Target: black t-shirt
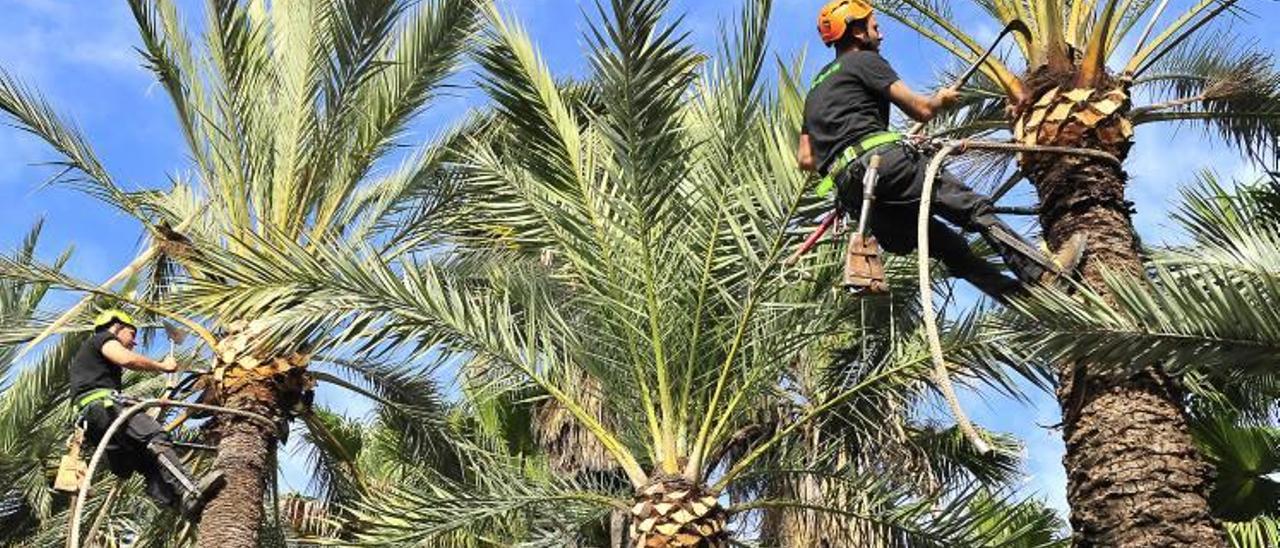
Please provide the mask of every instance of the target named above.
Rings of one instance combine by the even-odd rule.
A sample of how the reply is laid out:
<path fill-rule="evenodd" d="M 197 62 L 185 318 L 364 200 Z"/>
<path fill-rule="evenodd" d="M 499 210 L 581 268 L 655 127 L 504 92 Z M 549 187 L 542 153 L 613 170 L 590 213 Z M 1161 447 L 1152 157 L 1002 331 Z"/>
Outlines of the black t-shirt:
<path fill-rule="evenodd" d="M 116 340 L 115 335 L 106 330 L 95 334 L 82 344 L 72 362 L 70 369 L 70 377 L 71 393 L 75 399 L 87 391 L 102 388 L 117 390 L 121 387 L 122 371 L 121 367 L 112 363 L 103 355 L 102 348 L 109 341 Z"/>
<path fill-rule="evenodd" d="M 818 162 L 819 170 L 824 173 L 837 154 L 847 147 L 874 133 L 888 131 L 890 106 L 888 88 L 900 78 L 879 52 L 854 50 L 839 57 L 820 72 L 806 98 L 802 133 L 810 136 L 814 157 Z"/>

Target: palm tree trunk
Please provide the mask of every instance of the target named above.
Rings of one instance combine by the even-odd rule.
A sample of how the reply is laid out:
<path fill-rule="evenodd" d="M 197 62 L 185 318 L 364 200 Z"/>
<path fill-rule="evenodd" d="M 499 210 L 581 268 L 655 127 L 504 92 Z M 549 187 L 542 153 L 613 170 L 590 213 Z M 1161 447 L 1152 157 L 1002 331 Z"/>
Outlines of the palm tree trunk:
<path fill-rule="evenodd" d="M 626 543 L 628 536 L 627 529 L 628 517 L 626 512 L 621 510 L 613 510 L 610 515 L 609 526 L 610 543 L 609 548 L 626 548 Z"/>
<path fill-rule="evenodd" d="M 229 418 L 219 425 L 220 438 L 215 467 L 223 473 L 227 481 L 226 485 L 207 505 L 199 523 L 199 548 L 257 548 L 263 522 L 264 500 L 269 475 L 275 472 L 271 464 L 276 444 L 275 434 L 256 423 L 241 418 Z M 241 408 L 268 416 L 271 407 L 258 398 L 252 401 L 232 402 L 232 407 Z"/>
<path fill-rule="evenodd" d="M 1061 382 L 1057 395 L 1064 414 L 1065 465 L 1075 547 L 1225 547 L 1221 526 L 1211 515 L 1207 496 L 1214 471 L 1193 446 L 1183 405 L 1184 392 L 1177 383 L 1152 366 L 1130 377 L 1106 376 L 1084 364 L 1062 364 L 1059 370 Z M 1040 158 L 1024 164 L 1041 197 L 1041 220 L 1048 240 L 1055 248 L 1079 232 L 1088 235 L 1089 249 L 1083 265 L 1084 281 L 1096 291 L 1105 292 L 1102 271 L 1143 273 L 1125 190 L 1126 174 L 1117 167 L 1080 158 Z M 1096 142 L 1073 143 L 1067 146 L 1088 146 L 1122 154 L 1126 147 L 1112 147 Z"/>

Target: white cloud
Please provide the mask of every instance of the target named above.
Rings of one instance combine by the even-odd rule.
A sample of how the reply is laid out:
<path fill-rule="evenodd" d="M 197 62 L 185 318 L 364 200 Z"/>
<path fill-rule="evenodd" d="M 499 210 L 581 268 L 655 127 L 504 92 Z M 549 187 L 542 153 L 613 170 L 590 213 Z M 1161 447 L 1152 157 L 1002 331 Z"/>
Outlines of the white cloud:
<path fill-rule="evenodd" d="M 0 66 L 27 81 L 39 83 L 48 81 L 64 70 L 97 70 L 117 76 L 134 77 L 146 76 L 132 47 L 137 38 L 131 17 L 123 3 L 75 3 L 46 0 L 20 0 L 17 6 L 10 6 L 0 27 L 5 39 L 0 42 Z"/>

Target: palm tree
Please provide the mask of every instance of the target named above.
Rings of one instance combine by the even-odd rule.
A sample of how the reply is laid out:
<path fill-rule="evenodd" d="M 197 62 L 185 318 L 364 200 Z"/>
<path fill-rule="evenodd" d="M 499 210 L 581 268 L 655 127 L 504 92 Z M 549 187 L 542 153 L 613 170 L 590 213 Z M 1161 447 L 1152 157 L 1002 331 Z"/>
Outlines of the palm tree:
<path fill-rule="evenodd" d="M 20 340 L 0 339 L 0 484 L 5 486 L 0 496 L 0 539 L 8 545 L 28 533 L 40 515 L 53 512 L 53 503 L 46 490 L 44 460 L 60 451 L 65 435 L 59 436 L 61 431 L 46 435 L 41 426 L 61 419 L 59 402 L 48 396 L 67 384 L 64 362 L 80 343 L 77 337 L 70 337 L 65 341 L 49 349 L 29 369 L 17 370 L 13 358 Z M 0 279 L 0 327 L 5 333 L 28 328 L 39 315 L 38 308 L 49 290 L 49 284 L 35 284 Z M 36 224 L 9 260 L 21 264 L 33 263 L 42 225 Z M 60 269 L 69 257 L 68 251 L 53 266 Z"/>
<path fill-rule="evenodd" d="M 371 543 L 443 542 L 462 530 L 492 544 L 539 543 L 558 546 L 579 542 L 581 529 L 619 511 L 628 515 L 630 544 L 642 546 L 727 546 L 733 519 L 746 536 L 756 515 L 788 509 L 827 513 L 868 523 L 885 545 L 979 545 L 1010 533 L 1043 535 L 1038 527 L 1021 528 L 961 471 L 950 474 L 963 488 L 918 489 L 918 485 L 863 463 L 887 454 L 862 447 L 853 466 L 835 466 L 793 450 L 809 440 L 826 448 L 862 446 L 888 428 L 878 402 L 901 402 L 898 420 L 928 384 L 928 358 L 905 299 L 894 301 L 902 326 L 871 359 L 833 359 L 832 350 L 866 332 L 857 303 L 827 291 L 836 278 L 835 253 L 828 249 L 814 281 L 782 284 L 780 269 L 798 212 L 819 207 L 791 155 L 802 100 L 793 74 L 783 70 L 777 94 L 762 90 L 769 1 L 749 1 L 719 64 L 704 64 L 678 27 L 661 24 L 668 4 L 662 0 L 618 0 L 599 6 L 600 21 L 589 32 L 591 76 L 581 82 L 556 81 L 520 28 L 491 8 L 477 56 L 494 110 L 475 118 L 449 171 L 462 181 L 459 217 L 444 245 L 390 262 L 379 247 L 352 240 L 304 245 L 258 237 L 256 253 L 198 253 L 212 283 L 188 283 L 173 297 L 216 316 L 252 315 L 271 318 L 271 340 L 307 340 L 312 333 L 343 333 L 329 342 L 377 346 L 390 354 L 433 348 L 486 393 L 533 395 L 573 423 L 607 458 L 605 473 L 542 474 L 504 452 L 475 456 L 472 482 L 437 481 L 370 493 L 358 512 L 358 538 Z M 1000 379 L 991 347 L 963 328 L 947 332 L 960 375 Z M 753 487 L 819 476 L 836 488 L 813 496 Z M 829 375 L 813 375 L 802 388 L 788 376 L 802 364 L 820 364 Z M 885 433 L 895 449 L 920 450 L 921 442 Z M 805 437 L 821 429 L 835 441 Z"/>
<path fill-rule="evenodd" d="M 225 280 L 202 264 L 214 254 L 253 254 L 258 243 L 295 244 L 301 261 L 314 261 L 310 249 L 335 240 L 383 241 L 391 258 L 407 243 L 388 236 L 406 222 L 430 224 L 445 187 L 433 174 L 442 158 L 431 146 L 385 177 L 374 170 L 395 157 L 396 140 L 414 117 L 422 112 L 455 67 L 473 28 L 475 1 L 439 0 L 411 3 L 396 0 L 208 1 L 202 46 L 195 46 L 172 1 L 134 0 L 129 3 L 138 25 L 144 58 L 171 99 L 192 161 L 190 169 L 173 176 L 173 188 L 166 192 L 127 190 L 116 183 L 84 138 L 36 95 L 7 74 L 0 77 L 0 107 L 16 126 L 39 136 L 62 156 L 61 181 L 74 184 L 138 219 L 156 243 L 121 274 L 147 269 L 155 276 L 143 298 L 125 299 L 140 308 L 177 319 L 200 337 L 213 368 L 203 387 L 204 400 L 282 420 L 294 415 L 317 380 L 356 379 L 373 396 L 385 399 L 398 391 L 385 370 L 329 363 L 340 375 L 319 376 L 307 369 L 318 342 L 308 335 L 268 347 L 258 336 L 271 327 L 271 318 L 242 309 L 213 315 L 174 298 L 185 285 L 219 285 Z M 219 447 L 216 465 L 228 478 L 227 487 L 209 503 L 201 522 L 200 546 L 255 546 L 263 522 L 264 492 L 271 474 L 279 433 L 243 420 L 220 418 L 214 422 Z M 60 277 L 62 286 L 100 294 L 114 290 Z M 49 275 L 29 269 L 17 275 Z M 430 429 L 430 420 L 416 427 Z"/>
<path fill-rule="evenodd" d="M 1182 380 L 1190 395 L 1182 403 L 1188 411 L 1193 440 L 1216 470 L 1216 478 L 1205 494 L 1214 517 L 1226 521 L 1230 540 L 1234 546 L 1274 545 L 1280 498 L 1275 484 L 1268 476 L 1277 470 L 1275 415 L 1280 395 L 1274 369 L 1280 339 L 1276 338 L 1280 297 L 1280 255 L 1276 255 L 1280 226 L 1270 208 L 1277 202 L 1277 188 L 1260 182 L 1228 191 L 1210 174 L 1203 175 L 1200 184 L 1186 191 L 1175 218 L 1192 240 L 1189 244 L 1151 252 L 1148 281 L 1107 273 L 1104 288 L 1074 297 L 1055 292 L 1040 292 L 1036 299 L 1017 305 L 1026 314 L 1002 316 L 1002 328 L 1016 345 L 1052 360 L 1089 359 L 1099 371 L 1119 375 L 1131 370 L 1135 356 Z"/>
<path fill-rule="evenodd" d="M 1224 35 L 1199 38 L 1212 23 L 1244 9 L 1234 0 L 1197 0 L 1159 33 L 1152 32 L 1169 2 L 1054 0 L 1031 2 L 997 0 L 972 2 L 1001 25 L 1020 18 L 1032 28 L 1031 38 L 1018 37 L 1016 51 L 1025 64 L 1020 71 L 995 58 L 982 67 L 988 83 L 976 85 L 970 110 L 952 119 L 951 134 L 964 136 L 1008 129 L 1019 143 L 1087 148 L 1107 152 L 1123 160 L 1132 143 L 1135 125 L 1176 120 L 1202 124 L 1227 143 L 1249 151 L 1268 145 L 1280 129 L 1280 81 L 1269 55 L 1235 43 Z M 1210 515 L 1207 497 L 1211 467 L 1195 449 L 1181 405 L 1184 389 L 1137 354 L 1131 374 L 1123 377 L 1103 376 L 1091 356 L 1058 365 L 1072 522 L 1079 546 L 1223 545 L 1222 531 Z M 1125 192 L 1127 176 L 1120 167 L 1085 157 L 1027 153 L 1019 157 L 1019 172 L 1031 181 L 1039 196 L 1039 218 L 1049 244 L 1056 247 L 1078 233 L 1087 236 L 1091 246 L 1082 266 L 1084 282 L 1109 298 L 1104 272 L 1143 273 Z M 879 3 L 886 13 L 968 63 L 985 47 L 960 28 L 947 3 L 922 0 L 886 0 Z M 1137 36 L 1134 52 L 1122 46 L 1127 36 Z M 1134 100 L 1150 96 L 1160 101 L 1135 107 Z"/>

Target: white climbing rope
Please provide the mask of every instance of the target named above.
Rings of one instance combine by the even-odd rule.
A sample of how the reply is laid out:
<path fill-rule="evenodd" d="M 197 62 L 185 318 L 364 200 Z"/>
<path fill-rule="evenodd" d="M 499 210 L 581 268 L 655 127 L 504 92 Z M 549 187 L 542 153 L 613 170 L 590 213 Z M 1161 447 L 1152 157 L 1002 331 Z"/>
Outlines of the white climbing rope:
<path fill-rule="evenodd" d="M 922 299 L 923 314 L 927 340 L 933 365 L 933 376 L 960 430 L 980 454 L 986 455 L 992 449 L 978 432 L 960 405 L 945 362 L 933 306 L 933 296 L 929 264 L 929 249 L 928 228 L 931 216 L 932 189 L 943 162 L 953 153 L 969 149 L 978 149 L 1011 152 L 1029 152 L 1083 156 L 1107 161 L 1119 167 L 1122 162 L 1113 155 L 1099 150 L 1065 147 L 1025 145 L 1006 142 L 957 140 L 935 141 L 942 145 L 929 164 L 923 184 L 917 229 L 918 243 L 918 277 Z"/>
<path fill-rule="evenodd" d="M 158 398 L 140 401 L 126 409 L 112 422 L 99 441 L 79 487 L 72 517 L 71 529 L 67 544 L 68 548 L 80 548 L 80 525 L 83 509 L 87 501 L 87 496 L 93 476 L 109 442 L 123 424 L 133 416 L 149 407 L 164 406 L 180 407 L 238 416 L 258 422 L 271 430 L 276 430 L 276 424 L 268 418 L 260 414 L 217 406 L 171 400 Z M 88 534 L 91 538 L 95 531 L 91 530 Z"/>

